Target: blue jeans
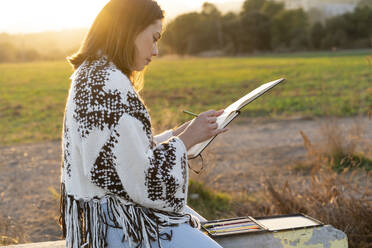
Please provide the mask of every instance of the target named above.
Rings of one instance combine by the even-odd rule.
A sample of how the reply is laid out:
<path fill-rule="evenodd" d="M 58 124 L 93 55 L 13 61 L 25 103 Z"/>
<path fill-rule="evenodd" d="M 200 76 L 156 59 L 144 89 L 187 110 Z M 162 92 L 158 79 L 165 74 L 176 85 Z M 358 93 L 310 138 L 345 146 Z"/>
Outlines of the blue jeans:
<path fill-rule="evenodd" d="M 196 248 L 194 247 L 203 248 L 222 248 L 221 246 L 208 236 L 200 231 L 199 229 L 191 227 L 189 224 L 181 224 L 175 227 L 170 227 L 163 232 L 169 233 L 172 229 L 172 239 L 169 241 L 160 239 L 160 241 L 162 248 Z M 107 233 L 106 240 L 108 244 L 107 248 L 130 248 L 128 240 L 125 242 L 123 244 L 121 240 L 123 235 L 122 230 L 123 229 L 111 227 L 109 224 L 107 227 Z M 101 205 L 105 214 L 107 215 L 107 205 L 104 201 Z M 158 243 L 153 241 L 151 244 L 153 248 L 159 248 Z M 187 212 L 192 212 L 193 210 L 187 207 Z"/>

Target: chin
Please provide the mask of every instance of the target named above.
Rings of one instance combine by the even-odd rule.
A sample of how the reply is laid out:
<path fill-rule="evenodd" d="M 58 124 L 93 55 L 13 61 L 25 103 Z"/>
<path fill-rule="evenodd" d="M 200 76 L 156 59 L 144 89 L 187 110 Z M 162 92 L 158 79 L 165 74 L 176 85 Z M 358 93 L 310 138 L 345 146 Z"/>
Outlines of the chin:
<path fill-rule="evenodd" d="M 143 71 L 146 66 L 144 65 L 140 66 L 136 66 L 138 67 L 134 68 L 134 71 L 141 72 L 139 71 Z"/>

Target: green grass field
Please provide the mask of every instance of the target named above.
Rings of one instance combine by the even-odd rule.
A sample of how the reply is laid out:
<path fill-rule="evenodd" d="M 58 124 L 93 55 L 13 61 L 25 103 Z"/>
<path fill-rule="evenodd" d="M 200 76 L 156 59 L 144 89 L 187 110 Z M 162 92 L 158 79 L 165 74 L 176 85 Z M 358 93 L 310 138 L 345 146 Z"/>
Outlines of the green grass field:
<path fill-rule="evenodd" d="M 223 108 L 233 101 L 242 96 L 262 83 L 282 77 L 288 78 L 284 85 L 279 86 L 266 96 L 259 99 L 246 108 L 242 115 L 251 117 L 262 116 L 277 118 L 292 116 L 350 116 L 368 113 L 372 107 L 372 67 L 371 60 L 372 50 L 339 53 L 310 53 L 256 56 L 252 57 L 217 58 L 162 58 L 155 60 L 147 70 L 145 86 L 142 94 L 150 112 L 155 127 L 165 127 L 191 118 L 182 113 L 183 108 L 198 113 L 212 108 L 217 109 Z M 60 139 L 65 101 L 69 85 L 69 77 L 72 72 L 71 67 L 64 61 L 57 62 L 39 62 L 19 64 L 0 64 L 0 146 L 21 143 Z"/>

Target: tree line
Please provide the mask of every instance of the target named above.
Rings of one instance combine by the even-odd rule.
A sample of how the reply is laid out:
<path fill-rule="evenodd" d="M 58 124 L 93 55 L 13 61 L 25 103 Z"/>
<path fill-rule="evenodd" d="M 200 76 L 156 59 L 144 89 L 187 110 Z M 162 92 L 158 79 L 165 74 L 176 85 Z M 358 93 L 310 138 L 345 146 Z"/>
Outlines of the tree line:
<path fill-rule="evenodd" d="M 59 51 L 56 53 L 51 53 L 47 55 L 41 53 L 37 50 L 34 48 L 20 48 L 9 42 L 3 42 L 1 43 L 0 44 L 0 63 L 3 62 L 28 62 L 38 60 L 47 60 L 60 59 L 61 57 L 61 52 Z"/>
<path fill-rule="evenodd" d="M 168 23 L 160 43 L 161 54 L 197 55 L 207 51 L 217 51 L 221 54 L 233 55 L 246 54 L 256 52 L 284 52 L 314 50 L 372 48 L 372 0 L 361 0 L 358 6 L 353 12 L 330 18 L 320 22 L 312 22 L 313 17 L 311 12 L 307 13 L 302 9 L 285 9 L 284 4 L 271 0 L 245 0 L 239 13 L 230 12 L 223 15 L 216 6 L 210 3 L 204 3 L 200 12 L 193 12 L 180 15 Z M 67 30 L 56 32 L 47 32 L 36 34 L 29 34 L 11 35 L 4 33 L 0 34 L 0 62 L 25 62 L 37 60 L 60 60 L 76 51 L 87 29 Z"/>
<path fill-rule="evenodd" d="M 0 33 L 0 63 L 5 62 L 28 62 L 38 60 L 60 60 L 76 51 L 87 30 L 85 29 L 76 29 L 72 30 L 67 30 L 50 32 L 19 34 L 14 34 Z"/>
<path fill-rule="evenodd" d="M 245 0 L 239 13 L 230 12 L 223 15 L 214 4 L 204 3 L 201 12 L 193 12 L 180 15 L 171 21 L 167 26 L 160 45 L 163 53 L 174 53 L 182 55 L 188 54 L 193 55 L 208 51 L 218 50 L 230 55 L 266 51 L 284 51 L 289 52 L 293 51 L 339 49 L 372 48 L 372 8 L 370 4 L 366 4 L 362 0 L 352 13 L 348 13 L 327 19 L 323 22 L 310 23 L 310 16 L 302 9 L 285 9 L 284 4 L 271 0 Z"/>

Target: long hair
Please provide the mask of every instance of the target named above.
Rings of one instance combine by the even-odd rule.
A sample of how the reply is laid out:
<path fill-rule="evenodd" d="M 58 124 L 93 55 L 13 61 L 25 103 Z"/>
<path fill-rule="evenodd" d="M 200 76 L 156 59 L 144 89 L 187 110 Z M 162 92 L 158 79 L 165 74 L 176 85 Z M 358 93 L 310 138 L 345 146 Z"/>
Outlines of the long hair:
<path fill-rule="evenodd" d="M 110 0 L 104 7 L 97 16 L 85 37 L 77 53 L 66 58 L 75 70 L 86 60 L 93 60 L 99 51 L 106 55 L 131 81 L 135 88 L 139 91 L 143 88 L 143 72 L 137 72 L 132 69 L 134 65 L 136 52 L 135 39 L 137 35 L 157 20 L 164 18 L 164 13 L 158 4 L 153 0 Z"/>

